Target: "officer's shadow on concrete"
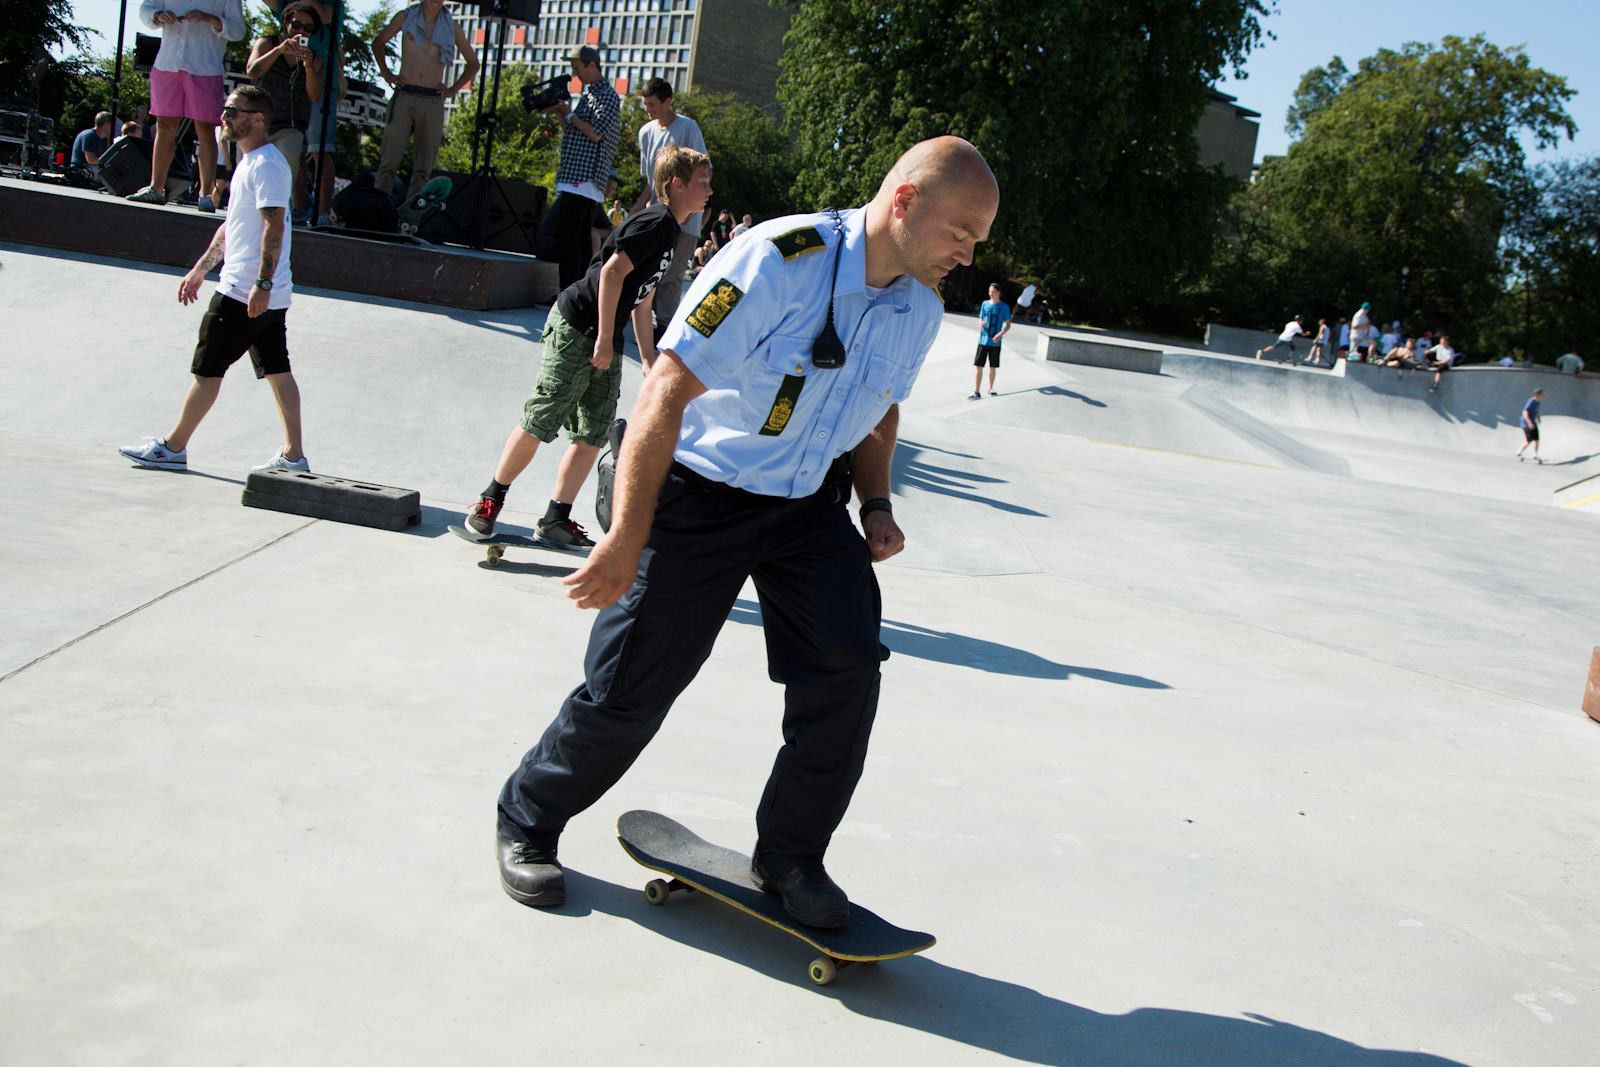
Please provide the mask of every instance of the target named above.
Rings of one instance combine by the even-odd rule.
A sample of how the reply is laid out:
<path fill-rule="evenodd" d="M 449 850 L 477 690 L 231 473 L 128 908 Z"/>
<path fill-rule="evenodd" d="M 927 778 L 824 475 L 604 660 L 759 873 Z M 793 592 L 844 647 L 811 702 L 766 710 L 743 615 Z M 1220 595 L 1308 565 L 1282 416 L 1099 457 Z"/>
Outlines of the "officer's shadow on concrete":
<path fill-rule="evenodd" d="M 932 464 L 923 457 L 929 451 L 944 451 L 903 439 L 898 442 L 893 456 L 891 478 L 892 492 L 899 493 L 913 489 L 978 503 L 1010 514 L 1043 517 L 1044 513 L 1030 508 L 996 499 L 975 491 L 981 487 L 1005 484 L 1004 479 Z M 981 458 L 958 453 L 945 453 L 974 459 Z"/>
<path fill-rule="evenodd" d="M 1054 662 L 1032 652 L 990 641 L 885 618 L 881 622 L 880 639 L 891 653 L 998 674 L 1052 680 L 1066 680 L 1075 676 L 1113 684 L 1146 689 L 1170 689 L 1168 684 L 1142 676 Z M 759 603 L 739 598 L 728 616 L 731 621 L 760 627 L 762 619 Z"/>
<path fill-rule="evenodd" d="M 664 906 L 650 906 L 639 891 L 567 869 L 568 904 L 550 911 L 570 918 L 598 913 L 628 921 L 695 951 L 737 964 L 772 980 L 808 988 L 861 1016 L 916 1030 L 974 1049 L 1033 1063 L 1054 1065 L 1115 1063 L 1127 1067 L 1237 1067 L 1242 1064 L 1336 1064 L 1363 1067 L 1446 1067 L 1459 1062 L 1428 1054 L 1366 1048 L 1328 1034 L 1253 1013 L 1232 1017 L 1169 1008 L 1140 1008 L 1123 1015 L 1103 1013 L 1049 996 L 1029 987 L 950 966 L 925 954 L 846 970 L 827 988 L 812 987 L 804 971 L 815 950 L 718 902 L 677 894 Z M 946 930 L 945 938 L 981 941 L 984 935 L 976 916 L 968 930 Z"/>

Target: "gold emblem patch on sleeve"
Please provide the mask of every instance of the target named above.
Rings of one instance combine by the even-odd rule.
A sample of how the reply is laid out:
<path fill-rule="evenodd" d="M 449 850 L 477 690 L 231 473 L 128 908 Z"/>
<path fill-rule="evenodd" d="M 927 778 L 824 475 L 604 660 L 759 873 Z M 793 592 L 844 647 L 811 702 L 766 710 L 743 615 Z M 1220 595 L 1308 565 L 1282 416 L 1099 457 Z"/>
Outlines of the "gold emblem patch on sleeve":
<path fill-rule="evenodd" d="M 687 324 L 709 339 L 745 294 L 729 280 L 718 281 L 687 317 Z"/>

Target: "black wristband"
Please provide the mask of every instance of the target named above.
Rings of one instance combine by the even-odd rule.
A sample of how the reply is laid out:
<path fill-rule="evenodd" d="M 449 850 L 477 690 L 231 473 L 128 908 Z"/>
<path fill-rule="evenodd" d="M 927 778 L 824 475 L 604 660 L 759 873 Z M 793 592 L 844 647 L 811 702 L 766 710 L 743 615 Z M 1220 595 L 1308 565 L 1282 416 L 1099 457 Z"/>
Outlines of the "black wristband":
<path fill-rule="evenodd" d="M 890 499 L 878 497 L 866 500 L 860 507 L 858 514 L 859 521 L 864 525 L 866 516 L 870 513 L 876 511 L 884 511 L 892 513 L 892 505 Z"/>

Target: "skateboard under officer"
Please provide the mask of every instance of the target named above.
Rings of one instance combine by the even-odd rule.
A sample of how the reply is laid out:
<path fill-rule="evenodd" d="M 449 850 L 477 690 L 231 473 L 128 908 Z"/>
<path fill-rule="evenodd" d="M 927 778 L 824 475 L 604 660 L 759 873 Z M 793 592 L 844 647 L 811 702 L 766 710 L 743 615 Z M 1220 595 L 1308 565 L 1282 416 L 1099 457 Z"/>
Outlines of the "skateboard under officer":
<path fill-rule="evenodd" d="M 550 907 L 566 900 L 557 842 L 568 820 L 596 802 L 630 767 L 706 660 L 746 578 L 753 578 L 761 603 L 771 678 L 785 687 L 782 741 L 757 811 L 752 878 L 802 924 L 828 928 L 846 925 L 849 899 L 825 871 L 823 857 L 861 775 L 878 698 L 880 598 L 871 564 L 901 552 L 905 538 L 890 509 L 890 473 L 900 402 L 909 392 L 939 328 L 943 307 L 934 287 L 987 236 L 998 207 L 998 184 L 980 153 L 964 139 L 943 137 L 919 143 L 900 157 L 864 208 L 772 219 L 735 239 L 700 273 L 662 337 L 658 359 L 636 401 L 618 466 L 613 528 L 565 584 L 578 607 L 599 609 L 586 652 L 584 677 L 504 786 L 498 804 L 499 865 L 503 889 L 521 904 Z M 861 500 L 859 532 L 849 513 L 850 490 Z"/>

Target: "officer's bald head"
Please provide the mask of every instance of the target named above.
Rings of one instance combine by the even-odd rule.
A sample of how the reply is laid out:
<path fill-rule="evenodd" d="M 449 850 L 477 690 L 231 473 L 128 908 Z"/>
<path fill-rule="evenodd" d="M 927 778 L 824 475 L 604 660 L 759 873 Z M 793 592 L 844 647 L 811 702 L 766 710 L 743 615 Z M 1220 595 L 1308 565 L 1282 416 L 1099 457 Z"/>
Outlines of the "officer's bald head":
<path fill-rule="evenodd" d="M 891 168 L 880 186 L 879 196 L 890 195 L 902 184 L 914 185 L 922 195 L 938 198 L 947 195 L 961 195 L 998 204 L 999 189 L 995 176 L 980 152 L 969 141 L 953 136 L 944 136 L 922 141 L 906 151 Z"/>
<path fill-rule="evenodd" d="M 871 236 L 874 222 L 893 247 L 898 274 L 908 274 L 932 288 L 957 265 L 970 264 L 975 244 L 987 238 L 999 205 L 998 182 L 980 152 L 970 143 L 958 137 L 944 136 L 920 142 L 904 153 L 887 173 L 870 207 L 869 258 L 873 258 Z"/>

